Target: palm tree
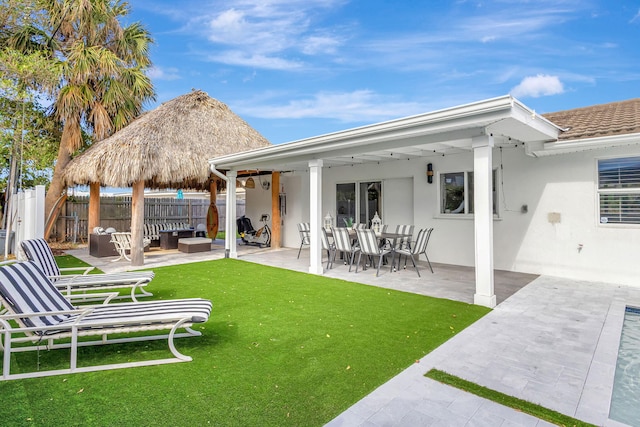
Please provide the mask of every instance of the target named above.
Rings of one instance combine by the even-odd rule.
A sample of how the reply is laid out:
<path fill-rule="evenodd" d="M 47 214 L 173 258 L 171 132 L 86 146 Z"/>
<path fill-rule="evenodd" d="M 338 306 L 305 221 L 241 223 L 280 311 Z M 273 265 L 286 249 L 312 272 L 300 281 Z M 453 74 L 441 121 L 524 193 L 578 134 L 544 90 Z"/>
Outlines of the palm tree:
<path fill-rule="evenodd" d="M 54 115 L 62 124 L 62 136 L 52 180 L 46 196 L 45 208 L 48 215 L 64 191 L 63 172 L 73 154 L 84 146 L 83 129 L 90 133 L 94 142 L 103 139 L 126 125 L 139 115 L 145 102 L 154 99 L 155 95 L 151 81 L 143 71 L 151 65 L 149 57 L 149 46 L 153 42 L 147 30 L 139 22 L 123 27 L 119 20 L 129 12 L 128 5 L 118 0 L 38 0 L 39 12 L 46 16 L 46 24 L 40 27 L 24 26 L 10 37 L 11 46 L 26 52 L 34 49 L 45 50 L 51 59 L 62 62 L 61 83 L 54 96 Z"/>

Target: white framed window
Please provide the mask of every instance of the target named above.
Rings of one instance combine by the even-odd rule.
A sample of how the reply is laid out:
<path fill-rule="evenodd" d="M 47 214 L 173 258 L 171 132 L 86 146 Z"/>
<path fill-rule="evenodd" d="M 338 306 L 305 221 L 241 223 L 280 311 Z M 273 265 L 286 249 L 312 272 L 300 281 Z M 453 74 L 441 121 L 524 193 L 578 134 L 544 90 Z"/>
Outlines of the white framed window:
<path fill-rule="evenodd" d="M 640 224 L 640 156 L 632 157 L 601 159 L 597 160 L 598 179 L 599 223 L 604 224 Z"/>
<path fill-rule="evenodd" d="M 376 212 L 382 216 L 382 181 L 360 181 L 358 182 L 340 183 L 336 185 L 336 224 L 340 227 L 349 226 L 354 223 L 363 223 L 370 227 L 371 221 Z"/>
<path fill-rule="evenodd" d="M 439 176 L 440 189 L 439 187 L 440 199 L 440 214 L 447 215 L 469 215 L 474 213 L 474 172 L 470 171 L 463 171 L 461 172 L 454 172 L 440 173 Z M 497 216 L 497 196 L 498 193 L 496 189 L 497 177 L 497 171 L 495 168 L 492 174 L 493 214 Z"/>

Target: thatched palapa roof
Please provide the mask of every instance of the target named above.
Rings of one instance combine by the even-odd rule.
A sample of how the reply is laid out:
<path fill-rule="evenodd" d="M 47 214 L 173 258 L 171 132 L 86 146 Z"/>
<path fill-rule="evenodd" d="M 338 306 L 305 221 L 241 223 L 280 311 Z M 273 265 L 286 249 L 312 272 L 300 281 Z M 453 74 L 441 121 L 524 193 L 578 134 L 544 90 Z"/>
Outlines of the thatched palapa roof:
<path fill-rule="evenodd" d="M 68 185 L 96 182 L 110 187 L 127 187 L 143 179 L 147 188 L 178 188 L 209 189 L 210 170 L 208 160 L 218 156 L 246 151 L 271 145 L 268 141 L 224 104 L 210 97 L 204 91 L 194 91 L 166 102 L 155 109 L 145 113 L 124 128 L 107 138 L 94 144 L 70 162 L 66 169 L 65 178 Z"/>

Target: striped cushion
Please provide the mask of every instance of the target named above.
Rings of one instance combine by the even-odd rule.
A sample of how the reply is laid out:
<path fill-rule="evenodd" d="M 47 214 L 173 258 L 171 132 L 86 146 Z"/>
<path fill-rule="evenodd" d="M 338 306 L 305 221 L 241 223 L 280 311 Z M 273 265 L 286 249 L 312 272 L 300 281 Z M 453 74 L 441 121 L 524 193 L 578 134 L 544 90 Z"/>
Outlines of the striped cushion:
<path fill-rule="evenodd" d="M 30 239 L 21 241 L 21 246 L 29 261 L 33 261 L 47 276 L 58 276 L 61 274 L 51 250 L 47 243 L 44 239 Z"/>
<path fill-rule="evenodd" d="M 173 322 L 188 317 L 192 323 L 202 323 L 207 321 L 212 308 L 211 302 L 204 299 L 194 298 L 190 299 L 128 303 L 121 303 L 96 306 L 92 312 L 84 317 L 80 323 L 81 329 L 106 326 L 115 327 L 121 325 L 123 321 L 128 324 L 132 322 L 143 325 Z M 77 315 L 73 315 L 59 324 L 63 325 L 76 321 Z"/>
<path fill-rule="evenodd" d="M 169 230 L 185 230 L 193 228 L 189 224 L 185 223 L 145 223 L 143 230 L 144 236 L 149 238 L 153 240 L 159 240 L 160 236 L 160 231 Z"/>
<path fill-rule="evenodd" d="M 75 310 L 74 308 L 52 284 L 49 280 L 34 262 L 28 261 L 7 266 L 0 268 L 0 293 L 12 312 L 19 314 L 30 314 L 42 312 Z M 35 327 L 56 325 L 70 317 L 67 315 L 43 316 L 26 318 L 24 322 L 26 326 Z"/>
<path fill-rule="evenodd" d="M 129 272 L 113 273 L 97 274 L 79 275 L 67 277 L 62 277 L 55 281 L 54 285 L 59 288 L 63 286 L 71 285 L 75 288 L 94 288 L 103 285 L 133 285 L 141 280 L 148 283 L 153 279 L 155 275 L 153 271 L 145 271 L 143 272 Z"/>

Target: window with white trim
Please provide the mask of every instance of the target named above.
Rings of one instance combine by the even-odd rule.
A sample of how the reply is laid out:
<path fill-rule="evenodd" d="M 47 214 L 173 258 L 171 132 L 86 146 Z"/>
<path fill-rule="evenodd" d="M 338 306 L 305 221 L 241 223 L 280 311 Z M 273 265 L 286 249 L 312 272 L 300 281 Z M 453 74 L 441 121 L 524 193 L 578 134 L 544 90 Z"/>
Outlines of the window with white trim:
<path fill-rule="evenodd" d="M 472 214 L 474 211 L 474 173 L 470 171 L 462 172 L 440 173 L 440 214 Z M 497 170 L 494 169 L 492 174 L 493 212 L 495 216 L 497 213 L 497 205 L 496 176 Z"/>
<path fill-rule="evenodd" d="M 382 181 L 365 181 L 360 182 L 340 183 L 336 185 L 336 205 L 337 209 L 336 224 L 339 227 L 350 226 L 354 223 L 361 223 L 365 224 L 369 227 L 372 219 L 376 213 L 382 216 Z"/>
<path fill-rule="evenodd" d="M 600 223 L 629 224 L 640 224 L 640 157 L 628 157 L 624 158 L 604 159 L 598 160 L 598 190 Z"/>

